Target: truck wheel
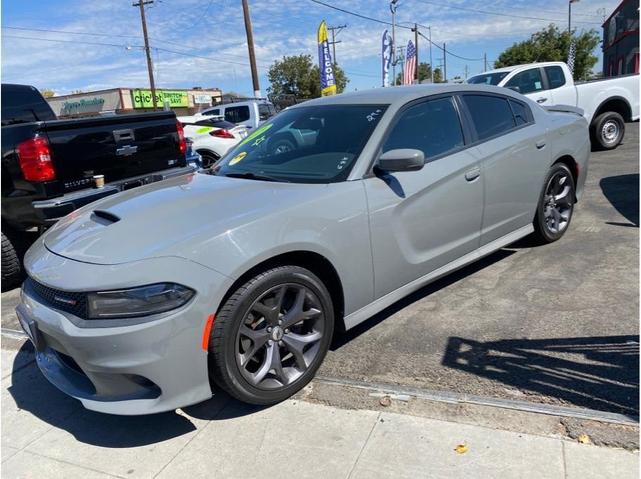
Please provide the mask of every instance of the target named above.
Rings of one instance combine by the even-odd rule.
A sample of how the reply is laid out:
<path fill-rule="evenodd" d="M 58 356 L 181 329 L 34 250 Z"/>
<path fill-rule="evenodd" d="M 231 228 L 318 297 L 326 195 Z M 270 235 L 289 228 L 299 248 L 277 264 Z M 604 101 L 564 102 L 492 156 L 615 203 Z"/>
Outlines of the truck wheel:
<path fill-rule="evenodd" d="M 601 114 L 592 121 L 592 136 L 594 146 L 601 150 L 610 150 L 615 148 L 620 144 L 623 139 L 625 131 L 625 123 L 623 117 L 619 114 L 615 112 L 606 112 Z"/>
<path fill-rule="evenodd" d="M 22 267 L 16 248 L 3 231 L 2 233 L 2 248 L 1 252 L 2 258 L 2 289 L 5 290 L 12 288 L 20 281 L 22 273 Z"/>

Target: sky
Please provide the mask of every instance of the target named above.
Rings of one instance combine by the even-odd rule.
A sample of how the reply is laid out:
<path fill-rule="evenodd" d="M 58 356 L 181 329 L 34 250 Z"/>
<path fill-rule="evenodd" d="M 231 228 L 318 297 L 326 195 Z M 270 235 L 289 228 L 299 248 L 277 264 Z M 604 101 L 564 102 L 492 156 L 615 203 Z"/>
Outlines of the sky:
<path fill-rule="evenodd" d="M 118 87 L 148 87 L 149 82 L 144 52 L 139 10 L 132 6 L 132 0 L 3 0 L 1 16 L 2 33 L 1 60 L 3 82 L 31 84 L 41 89 L 52 89 L 58 94 Z M 241 0 L 155 0 L 146 10 L 157 88 L 215 87 L 243 95 L 253 95 Z M 468 60 L 447 56 L 447 77 L 472 75 L 483 71 L 483 56 L 487 55 L 489 67 L 504 49 L 552 23 L 567 29 L 567 0 L 543 0 L 536 2 L 521 0 L 398 0 L 397 24 L 406 25 L 414 22 L 431 27 L 432 42 L 446 45 L 447 50 Z M 350 78 L 346 91 L 378 87 L 381 83 L 381 36 L 387 26 L 332 9 L 309 0 L 249 0 L 261 91 L 264 96 L 269 85 L 266 75 L 270 65 L 285 55 L 310 54 L 317 62 L 316 29 L 322 19 L 330 25 L 348 25 L 337 37 L 336 60 Z M 572 5 L 572 23 L 579 30 L 594 28 L 601 34 L 601 23 L 616 7 L 620 0 L 582 0 Z M 389 0 L 322 0 L 328 4 L 380 20 L 391 21 Z M 409 29 L 397 28 L 396 45 L 403 45 L 414 36 Z M 419 61 L 429 61 L 429 42 L 419 38 Z M 442 52 L 433 46 L 432 55 L 435 66 L 442 62 Z M 418 28 L 427 36 L 427 28 Z M 600 61 L 594 69 L 600 71 Z"/>

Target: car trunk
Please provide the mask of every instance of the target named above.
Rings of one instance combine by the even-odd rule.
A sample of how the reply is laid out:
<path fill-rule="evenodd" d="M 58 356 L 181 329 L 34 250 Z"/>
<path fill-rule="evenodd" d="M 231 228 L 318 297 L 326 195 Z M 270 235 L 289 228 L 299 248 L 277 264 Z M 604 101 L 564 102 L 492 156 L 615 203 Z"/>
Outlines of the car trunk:
<path fill-rule="evenodd" d="M 62 185 L 62 189 L 66 192 L 93 186 L 93 175 L 104 175 L 106 183 L 143 175 L 185 165 L 185 157 L 180 152 L 175 117 L 172 112 L 138 114 L 45 122 L 45 128 L 49 141 L 57 179 Z"/>

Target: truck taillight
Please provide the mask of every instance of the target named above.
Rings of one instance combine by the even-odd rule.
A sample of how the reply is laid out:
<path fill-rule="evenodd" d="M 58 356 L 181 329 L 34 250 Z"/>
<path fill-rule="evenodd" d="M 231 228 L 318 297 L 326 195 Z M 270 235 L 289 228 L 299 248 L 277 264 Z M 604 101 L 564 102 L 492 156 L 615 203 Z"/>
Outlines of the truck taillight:
<path fill-rule="evenodd" d="M 212 136 L 220 138 L 233 139 L 235 138 L 231 132 L 229 130 L 225 129 L 218 129 L 210 132 L 208 133 Z"/>
<path fill-rule="evenodd" d="M 20 166 L 25 180 L 35 182 L 42 182 L 55 180 L 56 174 L 51 157 L 51 153 L 47 139 L 42 137 L 35 137 L 22 142 L 17 145 L 16 150 Z"/>
<path fill-rule="evenodd" d="M 178 144 L 181 155 L 185 155 L 187 150 L 187 144 L 186 139 L 184 133 L 184 128 L 182 124 L 183 123 L 177 122 L 176 124 L 178 136 Z"/>

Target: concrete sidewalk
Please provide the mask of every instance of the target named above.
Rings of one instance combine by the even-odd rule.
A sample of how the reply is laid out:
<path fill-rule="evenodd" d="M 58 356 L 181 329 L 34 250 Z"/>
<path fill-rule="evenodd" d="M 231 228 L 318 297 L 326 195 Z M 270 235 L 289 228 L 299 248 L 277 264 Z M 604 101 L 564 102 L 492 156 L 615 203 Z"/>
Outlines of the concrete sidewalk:
<path fill-rule="evenodd" d="M 60 393 L 44 379 L 33 362 L 33 353 L 24 346 L 19 352 L 2 348 L 2 478 L 76 478 L 208 477 L 384 478 L 451 477 L 621 479 L 638 477 L 639 453 L 575 443 L 557 438 L 525 434 L 393 413 L 364 410 L 346 410 L 293 399 L 267 409 L 249 407 L 222 396 L 178 412 L 142 417 L 122 417 L 99 414 L 84 410 L 78 402 Z M 463 454 L 454 450 L 460 445 L 465 445 Z"/>

